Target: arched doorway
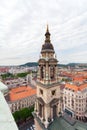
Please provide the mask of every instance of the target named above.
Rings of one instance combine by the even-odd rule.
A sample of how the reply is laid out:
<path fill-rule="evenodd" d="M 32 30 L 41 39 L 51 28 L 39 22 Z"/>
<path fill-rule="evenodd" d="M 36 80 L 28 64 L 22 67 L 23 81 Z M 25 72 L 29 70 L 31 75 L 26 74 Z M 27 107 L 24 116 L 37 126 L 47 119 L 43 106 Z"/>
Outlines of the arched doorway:
<path fill-rule="evenodd" d="M 57 115 L 57 106 L 55 104 L 53 107 L 53 117 L 54 119 Z"/>
<path fill-rule="evenodd" d="M 39 104 L 39 114 L 41 118 L 42 116 L 42 106 L 43 105 Z"/>

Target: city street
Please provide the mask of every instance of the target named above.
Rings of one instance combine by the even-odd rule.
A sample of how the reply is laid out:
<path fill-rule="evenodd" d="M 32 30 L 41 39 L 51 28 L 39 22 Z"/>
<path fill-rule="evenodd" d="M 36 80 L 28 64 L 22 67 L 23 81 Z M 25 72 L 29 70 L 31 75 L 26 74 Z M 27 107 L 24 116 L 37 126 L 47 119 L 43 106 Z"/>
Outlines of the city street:
<path fill-rule="evenodd" d="M 34 126 L 34 121 L 35 120 L 32 119 L 28 120 L 28 121 L 24 123 L 19 126 L 19 130 L 34 130 L 35 124 Z"/>

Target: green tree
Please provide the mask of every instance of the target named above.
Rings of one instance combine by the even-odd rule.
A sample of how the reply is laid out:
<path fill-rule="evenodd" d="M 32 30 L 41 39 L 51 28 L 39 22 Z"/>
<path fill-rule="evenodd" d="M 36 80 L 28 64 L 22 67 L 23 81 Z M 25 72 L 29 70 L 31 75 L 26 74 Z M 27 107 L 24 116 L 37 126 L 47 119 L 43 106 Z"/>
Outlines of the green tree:
<path fill-rule="evenodd" d="M 5 73 L 7 74 L 1 74 L 2 79 L 10 78 L 14 78 L 15 76 L 14 75 L 10 73 Z"/>
<path fill-rule="evenodd" d="M 15 111 L 17 112 L 13 113 L 13 118 L 14 116 L 15 121 L 19 121 L 21 118 L 20 116 L 20 112 L 19 111 Z"/>
<path fill-rule="evenodd" d="M 21 120 L 25 120 L 29 117 L 32 117 L 32 112 L 34 111 L 34 107 L 30 107 L 32 108 L 24 108 L 19 111 L 14 112 L 13 115 L 14 118 L 16 122 L 20 121 Z"/>
<path fill-rule="evenodd" d="M 19 73 L 15 76 L 19 77 L 23 77 L 28 76 L 26 75 L 30 73 L 28 72 L 24 72 L 26 73 Z"/>

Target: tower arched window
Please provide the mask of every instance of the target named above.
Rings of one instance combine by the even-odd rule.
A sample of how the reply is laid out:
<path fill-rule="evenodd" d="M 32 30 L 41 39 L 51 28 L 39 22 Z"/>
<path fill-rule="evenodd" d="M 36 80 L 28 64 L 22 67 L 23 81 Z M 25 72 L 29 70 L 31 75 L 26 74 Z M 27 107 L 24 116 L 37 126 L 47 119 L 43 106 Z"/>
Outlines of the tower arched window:
<path fill-rule="evenodd" d="M 42 65 L 41 70 L 41 77 L 43 80 L 44 76 L 44 69 Z"/>
<path fill-rule="evenodd" d="M 50 78 L 53 79 L 55 78 L 55 69 L 52 65 L 50 68 Z"/>

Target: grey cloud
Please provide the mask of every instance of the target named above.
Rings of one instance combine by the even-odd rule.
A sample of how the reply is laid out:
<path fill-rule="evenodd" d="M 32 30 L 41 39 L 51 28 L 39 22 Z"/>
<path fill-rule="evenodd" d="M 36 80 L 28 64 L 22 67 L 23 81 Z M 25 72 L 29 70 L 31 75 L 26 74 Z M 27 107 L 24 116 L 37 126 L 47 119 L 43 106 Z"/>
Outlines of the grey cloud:
<path fill-rule="evenodd" d="M 54 45 L 57 55 L 60 55 L 58 52 L 59 50 L 64 52 L 68 51 L 66 56 L 71 55 L 71 57 L 73 57 L 69 51 L 69 49 L 73 49 L 77 48 L 81 51 L 84 52 L 85 49 L 80 50 L 82 45 L 86 48 L 85 44 L 87 40 L 87 11 L 87 1 L 85 0 L 72 0 L 74 1 L 66 0 L 41 0 L 37 1 L 33 0 L 14 0 L 16 1 L 9 0 L 2 1 L 0 0 L 0 19 L 1 17 L 0 24 L 0 56 L 1 54 L 3 59 L 0 64 L 11 64 L 19 64 L 25 62 L 37 60 L 41 49 L 41 47 L 44 42 L 44 34 L 46 30 L 46 25 L 48 21 L 50 27 L 50 31 L 52 35 L 51 38 L 52 42 Z M 87 61 L 84 57 L 85 53 L 83 54 L 82 55 L 83 59 L 80 59 L 81 55 L 77 55 L 77 60 L 83 61 L 87 62 Z M 59 56 L 62 61 L 65 61 L 65 56 L 64 54 L 61 54 L 61 57 Z M 72 62 L 73 58 L 70 59 L 70 57 L 68 62 Z M 8 59 L 7 61 L 5 60 Z"/>

